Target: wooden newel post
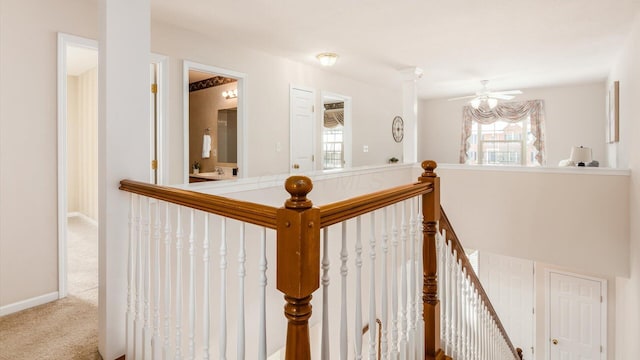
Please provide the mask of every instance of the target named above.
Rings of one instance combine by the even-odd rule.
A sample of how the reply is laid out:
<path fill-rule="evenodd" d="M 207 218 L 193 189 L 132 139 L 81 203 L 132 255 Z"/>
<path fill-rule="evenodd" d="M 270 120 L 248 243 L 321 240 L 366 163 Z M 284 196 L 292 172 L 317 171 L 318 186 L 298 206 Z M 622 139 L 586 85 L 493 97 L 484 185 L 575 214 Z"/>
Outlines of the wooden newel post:
<path fill-rule="evenodd" d="M 444 354 L 440 346 L 440 306 L 437 294 L 438 285 L 437 280 L 436 225 L 440 217 L 440 179 L 434 171 L 437 166 L 435 161 L 428 160 L 422 162 L 421 166 L 424 170 L 423 174 L 419 177 L 419 181 L 433 184 L 433 191 L 423 196 L 422 202 L 423 224 L 423 299 L 425 330 L 425 359 L 444 359 Z"/>
<path fill-rule="evenodd" d="M 284 293 L 285 302 L 284 313 L 288 321 L 286 344 L 286 360 L 297 359 L 304 360 L 311 359 L 308 321 L 311 316 L 312 310 L 311 302 L 313 292 L 319 288 L 320 270 L 320 222 L 319 209 L 312 207 L 312 202 L 305 197 L 313 188 L 311 180 L 303 176 L 292 176 L 285 181 L 285 188 L 291 196 L 277 212 L 277 289 Z"/>

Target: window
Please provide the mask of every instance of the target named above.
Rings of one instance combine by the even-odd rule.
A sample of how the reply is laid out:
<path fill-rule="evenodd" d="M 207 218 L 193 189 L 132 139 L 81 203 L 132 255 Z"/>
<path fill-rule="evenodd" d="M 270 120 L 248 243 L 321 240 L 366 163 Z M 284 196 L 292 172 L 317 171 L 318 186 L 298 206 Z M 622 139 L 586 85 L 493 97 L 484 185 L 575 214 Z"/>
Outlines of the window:
<path fill-rule="evenodd" d="M 462 138 L 460 153 L 460 164 L 528 166 L 541 166 L 545 164 L 545 127 L 544 102 L 540 100 L 531 100 L 521 102 L 499 103 L 495 108 L 483 107 L 475 109 L 468 105 L 463 108 L 463 115 Z"/>
<path fill-rule="evenodd" d="M 473 121 L 471 137 L 469 139 L 469 149 L 467 153 L 467 163 L 470 164 L 530 166 L 536 166 L 535 157 L 537 151 L 533 145 L 534 138 L 531 132 L 530 120 L 528 116 L 526 119 L 518 122 L 508 122 L 503 120 L 499 120 L 489 124 L 481 124 L 477 122 Z"/>
<path fill-rule="evenodd" d="M 327 128 L 323 127 L 323 169 L 333 169 L 342 168 L 344 163 L 343 138 L 344 127 L 340 125 L 332 128 Z"/>

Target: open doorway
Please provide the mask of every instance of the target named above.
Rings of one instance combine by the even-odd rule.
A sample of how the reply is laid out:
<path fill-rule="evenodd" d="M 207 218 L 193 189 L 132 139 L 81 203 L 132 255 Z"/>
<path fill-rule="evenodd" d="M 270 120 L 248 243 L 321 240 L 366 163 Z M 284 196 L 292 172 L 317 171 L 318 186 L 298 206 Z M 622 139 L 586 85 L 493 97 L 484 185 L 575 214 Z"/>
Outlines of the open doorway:
<path fill-rule="evenodd" d="M 96 41 L 59 33 L 58 50 L 58 116 L 58 153 L 59 269 L 59 298 L 65 297 L 69 294 L 89 301 L 97 305 L 98 283 L 98 53 Z"/>
<path fill-rule="evenodd" d="M 244 86 L 246 75 L 231 71 L 185 61 L 184 66 L 185 91 L 184 98 L 184 131 L 185 150 L 184 161 L 186 165 L 184 172 L 184 183 L 225 180 L 246 176 L 247 170 L 245 154 L 243 147 L 245 137 L 244 130 L 244 119 L 246 100 L 244 96 L 245 90 Z"/>
<path fill-rule="evenodd" d="M 322 170 L 338 169 L 351 167 L 352 152 L 351 151 L 351 131 L 352 127 L 351 114 L 351 98 L 347 96 L 331 93 L 323 91 L 321 94 L 322 100 L 321 139 L 321 148 L 322 160 L 320 164 Z"/>

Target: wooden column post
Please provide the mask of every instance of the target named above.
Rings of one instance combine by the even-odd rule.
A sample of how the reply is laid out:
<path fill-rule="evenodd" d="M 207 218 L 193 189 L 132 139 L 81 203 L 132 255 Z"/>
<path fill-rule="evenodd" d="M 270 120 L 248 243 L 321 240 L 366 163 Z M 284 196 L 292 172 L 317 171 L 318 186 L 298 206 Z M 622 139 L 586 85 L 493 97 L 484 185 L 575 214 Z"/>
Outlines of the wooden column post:
<path fill-rule="evenodd" d="M 313 186 L 309 178 L 302 176 L 292 176 L 285 181 L 285 188 L 291 196 L 277 212 L 277 289 L 284 293 L 285 303 L 284 312 L 288 321 L 285 360 L 306 360 L 311 359 L 308 320 L 311 316 L 312 310 L 311 302 L 313 292 L 319 288 L 320 270 L 320 216 L 319 209 L 312 207 L 312 202 L 306 198 Z"/>
<path fill-rule="evenodd" d="M 436 161 L 426 160 L 421 165 L 425 172 L 419 177 L 419 182 L 433 183 L 433 191 L 427 194 L 423 195 L 422 202 L 423 226 L 423 299 L 425 330 L 425 359 L 444 359 L 444 354 L 440 346 L 440 306 L 437 294 L 437 285 L 436 225 L 440 217 L 440 179 L 434 171 L 437 166 Z"/>

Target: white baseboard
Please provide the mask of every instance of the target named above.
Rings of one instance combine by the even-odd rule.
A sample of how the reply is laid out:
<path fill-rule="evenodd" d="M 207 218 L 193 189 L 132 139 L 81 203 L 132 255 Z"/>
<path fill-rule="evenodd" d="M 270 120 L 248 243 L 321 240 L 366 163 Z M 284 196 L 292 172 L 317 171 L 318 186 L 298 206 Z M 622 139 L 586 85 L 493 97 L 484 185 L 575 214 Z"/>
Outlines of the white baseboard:
<path fill-rule="evenodd" d="M 73 217 L 79 217 L 93 225 L 97 226 L 98 224 L 99 223 L 95 220 L 91 218 L 86 215 L 79 212 L 71 212 L 67 213 L 67 215 L 68 218 Z"/>
<path fill-rule="evenodd" d="M 10 314 L 33 307 L 40 305 L 57 300 L 58 300 L 58 291 L 50 293 L 24 300 L 11 304 L 0 307 L 0 316 L 4 316 Z"/>

